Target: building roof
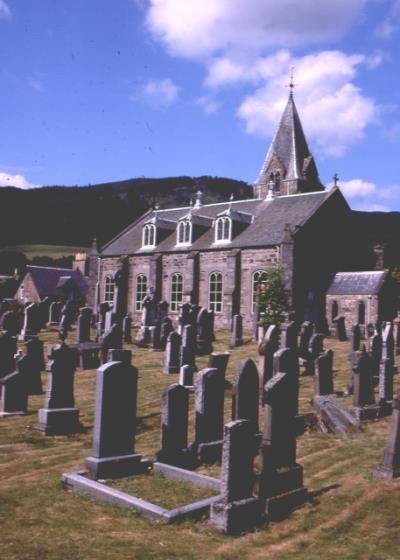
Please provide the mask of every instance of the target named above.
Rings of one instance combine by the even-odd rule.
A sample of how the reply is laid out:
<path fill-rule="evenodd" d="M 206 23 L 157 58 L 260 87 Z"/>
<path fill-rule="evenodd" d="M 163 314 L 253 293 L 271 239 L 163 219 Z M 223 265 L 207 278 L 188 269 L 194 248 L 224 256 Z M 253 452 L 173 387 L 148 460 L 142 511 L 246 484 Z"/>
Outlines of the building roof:
<path fill-rule="evenodd" d="M 81 272 L 77 269 L 75 270 L 63 268 L 55 268 L 39 266 L 34 266 L 28 265 L 26 268 L 27 275 L 29 273 L 31 277 L 40 298 L 49 297 L 54 297 L 58 295 L 57 289 L 60 279 L 66 277 L 73 280 L 82 296 L 86 295 L 88 288 L 87 283 Z"/>
<path fill-rule="evenodd" d="M 272 143 L 269 149 L 255 184 L 255 186 L 268 184 L 271 173 L 275 172 L 275 168 L 278 163 L 282 164 L 285 172 L 282 178 L 284 180 L 301 180 L 306 177 L 309 186 L 305 190 L 319 190 L 324 189 L 320 183 L 316 166 L 308 146 L 294 100 L 292 92 L 291 92 L 276 133 Z"/>
<path fill-rule="evenodd" d="M 213 219 L 231 207 L 235 211 L 254 216 L 253 222 L 249 225 L 230 242 L 223 245 L 228 248 L 246 248 L 251 247 L 274 246 L 279 244 L 283 241 L 285 233 L 285 225 L 289 224 L 291 231 L 295 233 L 296 228 L 306 223 L 325 202 L 332 196 L 342 196 L 337 188 L 330 191 L 315 192 L 304 194 L 282 196 L 269 200 L 252 199 L 205 205 L 198 209 L 191 208 L 193 216 L 198 212 L 202 216 Z M 154 250 L 142 249 L 142 228 L 154 214 L 158 214 L 161 218 L 176 222 L 188 213 L 190 207 L 179 208 L 160 210 L 154 210 L 144 216 L 128 227 L 103 247 L 100 254 L 104 256 L 118 256 L 122 254 L 141 254 L 163 252 L 175 252 L 199 250 L 211 250 L 218 247 L 214 242 L 214 228 L 210 227 L 191 244 L 189 248 L 176 246 L 176 230 L 172 231 L 155 246 Z"/>
<path fill-rule="evenodd" d="M 388 274 L 387 270 L 379 271 L 346 272 L 340 272 L 336 274 L 327 292 L 328 295 L 374 295 L 379 293 Z"/>

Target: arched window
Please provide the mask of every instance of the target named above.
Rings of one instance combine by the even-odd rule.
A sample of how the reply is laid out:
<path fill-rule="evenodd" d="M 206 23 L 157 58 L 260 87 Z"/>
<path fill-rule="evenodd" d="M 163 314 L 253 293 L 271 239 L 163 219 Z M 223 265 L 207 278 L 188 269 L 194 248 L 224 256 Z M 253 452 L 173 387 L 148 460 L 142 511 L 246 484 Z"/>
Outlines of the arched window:
<path fill-rule="evenodd" d="M 364 325 L 365 323 L 365 304 L 362 300 L 358 302 L 358 324 Z"/>
<path fill-rule="evenodd" d="M 215 242 L 227 242 L 231 241 L 232 220 L 226 216 L 222 216 L 217 218 L 215 228 Z"/>
<path fill-rule="evenodd" d="M 104 301 L 112 305 L 114 301 L 115 283 L 112 276 L 110 275 L 109 275 L 105 277 L 104 286 Z"/>
<path fill-rule="evenodd" d="M 209 277 L 209 301 L 208 310 L 217 313 L 221 313 L 223 308 L 223 277 L 221 273 L 217 272 L 212 272 Z"/>
<path fill-rule="evenodd" d="M 145 247 L 154 247 L 156 242 L 156 229 L 155 225 L 151 224 L 146 224 L 143 228 L 142 246 Z"/>
<path fill-rule="evenodd" d="M 177 244 L 190 244 L 191 242 L 192 223 L 188 220 L 183 220 L 178 223 L 177 234 Z"/>
<path fill-rule="evenodd" d="M 264 270 L 258 270 L 252 274 L 252 313 L 255 313 L 257 297 L 259 290 L 262 291 L 263 286 L 265 286 L 267 281 L 267 272 Z"/>
<path fill-rule="evenodd" d="M 135 305 L 135 310 L 137 311 L 141 311 L 142 309 L 143 299 L 145 298 L 147 291 L 147 279 L 146 275 L 142 274 L 139 274 L 136 279 Z"/>
<path fill-rule="evenodd" d="M 332 303 L 331 310 L 331 323 L 333 323 L 333 320 L 337 317 L 339 312 L 339 308 L 338 304 L 336 300 L 335 299 Z"/>
<path fill-rule="evenodd" d="M 174 273 L 171 278 L 171 286 L 170 309 L 172 311 L 178 311 L 179 307 L 182 303 L 183 299 L 183 278 L 182 274 L 178 273 Z"/>

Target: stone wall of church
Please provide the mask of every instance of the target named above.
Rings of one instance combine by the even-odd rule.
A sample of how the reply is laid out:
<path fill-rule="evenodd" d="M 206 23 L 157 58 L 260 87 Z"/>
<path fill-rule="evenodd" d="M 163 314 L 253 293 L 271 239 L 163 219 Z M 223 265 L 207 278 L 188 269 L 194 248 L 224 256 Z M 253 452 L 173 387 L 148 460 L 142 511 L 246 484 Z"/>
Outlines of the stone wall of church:
<path fill-rule="evenodd" d="M 363 294 L 357 295 L 326 295 L 326 316 L 330 333 L 335 334 L 335 326 L 333 322 L 334 315 L 344 316 L 347 332 L 350 332 L 352 325 L 359 323 L 362 318 L 362 311 L 359 315 L 360 304 L 364 304 L 365 313 L 363 313 L 365 322 L 361 324 L 377 323 L 379 318 L 379 297 L 376 295 L 367 295 Z"/>

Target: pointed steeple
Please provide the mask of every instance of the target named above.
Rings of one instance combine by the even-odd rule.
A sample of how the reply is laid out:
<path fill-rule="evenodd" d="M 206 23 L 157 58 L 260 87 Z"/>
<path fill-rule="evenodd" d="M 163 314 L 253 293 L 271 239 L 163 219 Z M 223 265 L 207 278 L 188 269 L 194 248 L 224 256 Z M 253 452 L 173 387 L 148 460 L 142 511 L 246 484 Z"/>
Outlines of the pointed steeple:
<path fill-rule="evenodd" d="M 271 181 L 275 182 L 275 195 L 285 195 L 324 190 L 323 186 L 320 182 L 317 169 L 312 155 L 309 150 L 293 96 L 293 86 L 291 83 L 289 98 L 280 121 L 279 126 L 254 186 L 256 197 L 263 198 L 267 196 Z"/>

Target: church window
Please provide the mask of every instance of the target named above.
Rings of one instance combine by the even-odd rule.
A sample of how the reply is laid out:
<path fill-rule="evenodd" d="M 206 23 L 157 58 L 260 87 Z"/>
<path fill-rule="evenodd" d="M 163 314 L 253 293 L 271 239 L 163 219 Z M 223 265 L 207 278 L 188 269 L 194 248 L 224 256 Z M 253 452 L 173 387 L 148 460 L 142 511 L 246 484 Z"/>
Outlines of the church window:
<path fill-rule="evenodd" d="M 268 276 L 266 270 L 258 270 L 253 273 L 252 278 L 252 313 L 254 313 L 256 308 L 257 295 L 265 286 L 267 282 L 267 278 Z"/>
<path fill-rule="evenodd" d="M 145 298 L 147 291 L 147 279 L 146 275 L 142 274 L 139 274 L 136 278 L 136 282 L 135 305 L 135 310 L 137 311 L 141 311 L 143 306 L 143 299 Z"/>
<path fill-rule="evenodd" d="M 143 227 L 143 231 L 142 246 L 145 247 L 154 247 L 156 242 L 156 229 L 155 225 L 151 224 L 147 224 Z"/>
<path fill-rule="evenodd" d="M 112 305 L 114 301 L 115 283 L 112 276 L 110 275 L 109 275 L 105 277 L 104 288 L 104 301 Z"/>
<path fill-rule="evenodd" d="M 217 218 L 216 222 L 215 231 L 215 242 L 227 242 L 231 241 L 232 225 L 232 221 L 229 217 L 224 216 Z"/>
<path fill-rule="evenodd" d="M 178 273 L 174 273 L 171 278 L 171 287 L 170 310 L 173 311 L 178 311 L 179 307 L 182 303 L 183 299 L 183 278 L 182 274 Z"/>
<path fill-rule="evenodd" d="M 209 277 L 209 306 L 208 304 L 209 311 L 212 311 L 216 313 L 221 313 L 223 309 L 223 277 L 221 273 L 217 272 L 212 272 Z"/>
<path fill-rule="evenodd" d="M 358 324 L 364 325 L 365 323 L 365 304 L 362 300 L 358 302 Z"/>
<path fill-rule="evenodd" d="M 336 300 L 335 299 L 332 303 L 331 310 L 331 320 L 332 324 L 334 320 L 338 315 L 339 311 L 339 308 L 338 304 Z"/>
<path fill-rule="evenodd" d="M 178 223 L 177 234 L 177 244 L 180 245 L 186 245 L 191 243 L 192 225 L 190 221 L 188 220 L 183 220 Z"/>

